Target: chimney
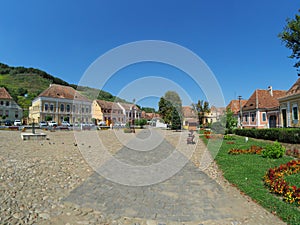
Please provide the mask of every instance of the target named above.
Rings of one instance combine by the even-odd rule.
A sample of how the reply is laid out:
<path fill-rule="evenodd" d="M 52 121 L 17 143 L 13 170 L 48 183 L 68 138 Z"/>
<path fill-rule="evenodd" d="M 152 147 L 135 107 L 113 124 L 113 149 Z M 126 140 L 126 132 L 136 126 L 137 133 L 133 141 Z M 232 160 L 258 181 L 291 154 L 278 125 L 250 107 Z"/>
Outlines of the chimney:
<path fill-rule="evenodd" d="M 268 86 L 268 90 L 271 96 L 273 96 L 273 93 L 272 86 Z"/>

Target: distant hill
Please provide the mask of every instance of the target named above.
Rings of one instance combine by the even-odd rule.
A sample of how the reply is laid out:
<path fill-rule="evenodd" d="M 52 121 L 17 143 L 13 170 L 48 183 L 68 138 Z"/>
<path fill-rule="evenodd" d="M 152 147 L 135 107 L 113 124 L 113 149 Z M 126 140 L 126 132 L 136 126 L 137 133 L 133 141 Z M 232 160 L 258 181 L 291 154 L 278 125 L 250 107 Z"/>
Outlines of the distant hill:
<path fill-rule="evenodd" d="M 7 64 L 0 63 L 0 87 L 5 87 L 14 99 L 25 111 L 25 117 L 28 112 L 26 112 L 31 104 L 31 101 L 52 84 L 58 84 L 72 87 L 76 89 L 89 99 L 93 100 L 92 98 L 98 94 L 98 99 L 109 101 L 115 101 L 126 102 L 126 100 L 114 96 L 108 92 L 101 90 L 93 88 L 87 87 L 78 87 L 74 84 L 70 84 L 62 79 L 55 77 L 41 70 L 33 68 L 18 67 L 14 67 L 6 65 Z"/>

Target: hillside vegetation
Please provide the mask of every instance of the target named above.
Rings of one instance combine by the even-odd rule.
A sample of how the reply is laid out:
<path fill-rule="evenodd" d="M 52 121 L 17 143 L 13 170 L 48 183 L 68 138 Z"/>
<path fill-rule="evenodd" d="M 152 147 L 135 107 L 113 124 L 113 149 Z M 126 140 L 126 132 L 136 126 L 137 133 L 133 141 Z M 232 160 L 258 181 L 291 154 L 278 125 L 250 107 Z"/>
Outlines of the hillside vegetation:
<path fill-rule="evenodd" d="M 28 109 L 31 104 L 31 101 L 52 84 L 58 84 L 72 87 L 76 89 L 85 96 L 93 101 L 95 95 L 98 99 L 109 101 L 114 101 L 127 102 L 123 99 L 118 98 L 108 92 L 101 90 L 93 88 L 87 87 L 78 87 L 74 84 L 70 84 L 62 79 L 55 77 L 41 70 L 33 68 L 18 67 L 14 67 L 6 65 L 7 64 L 0 63 L 0 87 L 5 87 L 13 98 L 25 111 L 25 118 L 28 113 Z"/>

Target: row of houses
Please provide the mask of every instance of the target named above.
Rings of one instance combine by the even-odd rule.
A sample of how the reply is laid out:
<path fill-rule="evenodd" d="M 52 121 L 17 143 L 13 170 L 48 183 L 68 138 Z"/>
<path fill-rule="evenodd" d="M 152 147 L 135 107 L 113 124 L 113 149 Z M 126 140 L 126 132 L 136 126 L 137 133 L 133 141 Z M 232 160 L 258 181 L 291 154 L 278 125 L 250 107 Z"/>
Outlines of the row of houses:
<path fill-rule="evenodd" d="M 268 89 L 264 90 L 259 89 L 255 90 L 248 100 L 232 100 L 227 107 L 227 109 L 230 109 L 238 119 L 239 127 L 250 128 L 265 128 L 288 127 L 300 127 L 299 115 L 300 95 L 300 77 L 292 86 L 288 91 L 280 90 L 273 90 L 271 86 L 268 87 Z"/>
<path fill-rule="evenodd" d="M 101 122 L 117 124 L 125 124 L 131 119 L 138 119 L 143 118 L 150 120 L 161 117 L 156 113 L 147 113 L 143 112 L 133 104 L 117 102 L 112 102 L 101 100 L 96 100 L 92 101 L 81 94 L 72 87 L 54 84 L 52 84 L 31 102 L 33 103 L 29 108 L 29 114 L 28 123 L 38 123 L 42 121 L 53 120 L 59 124 L 65 121 L 75 124 L 78 123 L 89 123 L 93 120 L 94 123 L 98 124 Z M 0 88 L 0 117 L 4 117 L 8 120 L 22 119 L 23 115 L 23 110 L 16 103 L 6 90 L 5 88 Z M 182 106 L 183 123 L 183 127 L 187 129 L 190 123 L 198 123 L 198 117 L 196 111 L 190 106 Z M 211 111 L 205 114 L 203 124 L 216 122 L 223 113 L 224 109 L 213 107 L 211 107 Z"/>
<path fill-rule="evenodd" d="M 92 101 L 81 94 L 72 87 L 54 84 L 51 85 L 31 102 L 33 103 L 29 108 L 29 115 L 28 122 L 30 123 L 34 122 L 37 123 L 48 120 L 53 120 L 59 124 L 65 121 L 75 124 L 78 123 L 83 123 L 87 124 L 92 122 L 92 117 L 97 125 L 101 120 L 108 125 L 111 123 L 126 123 L 132 119 L 141 119 L 141 110 L 133 104 L 115 102 L 111 102 L 100 100 L 96 100 Z M 15 102 L 6 89 L 2 87 L 0 90 L 0 117 L 9 120 L 22 119 L 23 115 L 23 109 Z"/>

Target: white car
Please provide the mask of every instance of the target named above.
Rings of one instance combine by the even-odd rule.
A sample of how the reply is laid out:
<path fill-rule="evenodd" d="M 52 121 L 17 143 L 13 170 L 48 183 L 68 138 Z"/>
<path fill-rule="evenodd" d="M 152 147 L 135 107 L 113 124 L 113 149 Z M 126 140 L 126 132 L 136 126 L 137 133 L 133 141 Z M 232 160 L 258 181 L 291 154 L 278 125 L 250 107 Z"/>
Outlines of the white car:
<path fill-rule="evenodd" d="M 22 124 L 20 120 L 15 120 L 14 122 L 14 126 L 21 126 Z"/>
<path fill-rule="evenodd" d="M 56 127 L 57 125 L 58 124 L 54 121 L 50 121 L 49 123 L 48 121 L 48 125 L 51 127 Z"/>
<path fill-rule="evenodd" d="M 69 122 L 65 121 L 62 121 L 61 125 L 64 126 L 70 127 L 71 126 Z"/>
<path fill-rule="evenodd" d="M 40 128 L 43 128 L 48 126 L 47 122 L 45 121 L 41 121 L 39 124 Z"/>

